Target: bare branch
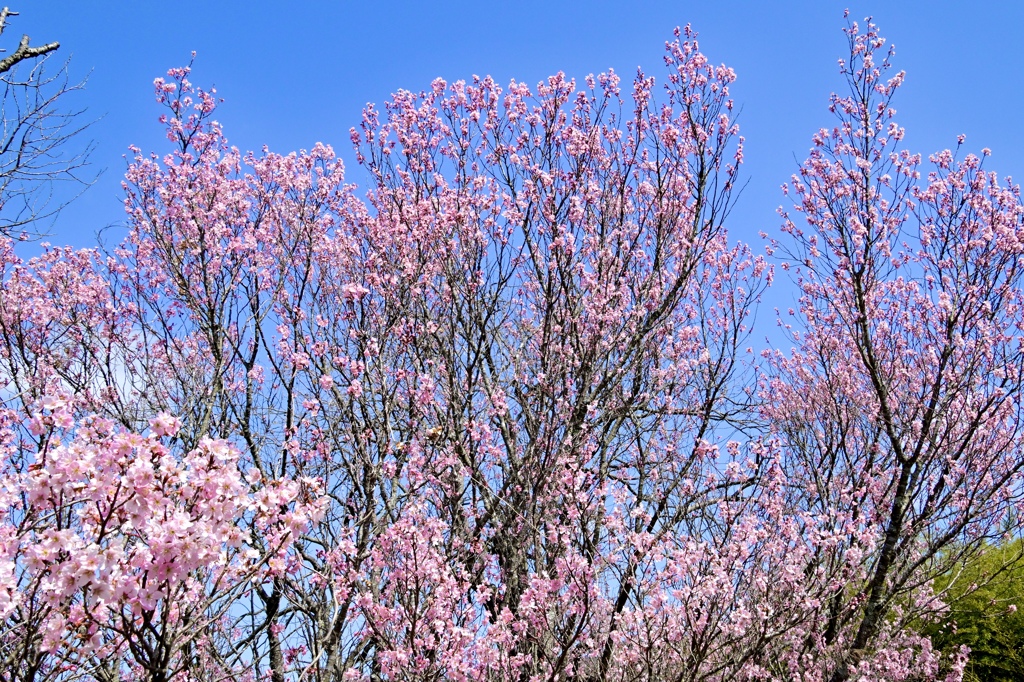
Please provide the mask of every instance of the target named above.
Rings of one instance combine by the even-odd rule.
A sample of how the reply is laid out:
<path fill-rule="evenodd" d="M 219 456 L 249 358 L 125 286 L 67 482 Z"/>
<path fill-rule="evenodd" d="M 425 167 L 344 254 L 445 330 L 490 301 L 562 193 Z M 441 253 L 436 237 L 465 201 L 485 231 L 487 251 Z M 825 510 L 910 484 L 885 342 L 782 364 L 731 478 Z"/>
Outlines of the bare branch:
<path fill-rule="evenodd" d="M 93 145 L 88 144 L 77 150 L 68 143 L 90 125 L 81 121 L 82 110 L 66 109 L 67 94 L 81 89 L 85 81 L 75 82 L 69 78 L 68 62 L 64 62 L 54 71 L 46 68 L 50 56 L 59 46 L 59 42 L 33 47 L 25 34 L 14 52 L 0 60 L 0 235 L 11 236 L 31 225 L 33 235 L 38 236 L 46 230 L 34 226 L 56 214 L 90 185 L 96 177 L 84 171 Z M 6 28 L 9 18 L 18 14 L 5 7 L 0 12 L 0 36 Z M 77 185 L 77 190 L 58 189 L 58 183 Z"/>
<path fill-rule="evenodd" d="M 22 36 L 19 46 L 15 52 L 0 61 L 0 73 L 5 73 L 24 60 L 42 56 L 57 50 L 60 46 L 59 42 L 54 41 L 41 46 L 31 47 L 28 34 Z M 7 6 L 0 10 L 0 35 L 6 27 L 8 16 L 17 16 L 18 13 L 11 11 Z"/>

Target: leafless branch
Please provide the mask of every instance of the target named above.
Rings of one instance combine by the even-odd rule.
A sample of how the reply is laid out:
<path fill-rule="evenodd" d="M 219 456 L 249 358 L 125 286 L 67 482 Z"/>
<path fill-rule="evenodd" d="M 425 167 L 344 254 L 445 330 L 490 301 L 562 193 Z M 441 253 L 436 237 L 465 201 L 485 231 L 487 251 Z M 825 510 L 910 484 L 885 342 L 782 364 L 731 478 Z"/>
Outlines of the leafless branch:
<path fill-rule="evenodd" d="M 0 235 L 13 236 L 16 231 L 33 227 L 24 234 L 41 235 L 40 222 L 52 218 L 96 179 L 86 171 L 92 143 L 79 146 L 70 143 L 88 127 L 89 122 L 82 122 L 83 109 L 67 109 L 68 94 L 83 89 L 85 81 L 70 80 L 67 60 L 54 71 L 46 71 L 50 58 L 60 45 L 56 41 L 32 48 L 28 35 L 23 35 L 16 51 L 0 60 Z M 5 6 L 0 12 L 0 36 L 7 26 L 9 17 L 18 15 Z M 78 191 L 57 190 L 57 183 L 69 183 L 77 187 Z"/>
<path fill-rule="evenodd" d="M 14 53 L 0 60 L 0 73 L 5 73 L 24 60 L 46 55 L 58 49 L 60 45 L 57 41 L 48 43 L 42 46 L 31 47 L 28 34 L 22 36 L 21 40 L 17 49 Z M 7 24 L 8 17 L 19 15 L 5 6 L 0 12 L 0 34 L 1 36 Z"/>

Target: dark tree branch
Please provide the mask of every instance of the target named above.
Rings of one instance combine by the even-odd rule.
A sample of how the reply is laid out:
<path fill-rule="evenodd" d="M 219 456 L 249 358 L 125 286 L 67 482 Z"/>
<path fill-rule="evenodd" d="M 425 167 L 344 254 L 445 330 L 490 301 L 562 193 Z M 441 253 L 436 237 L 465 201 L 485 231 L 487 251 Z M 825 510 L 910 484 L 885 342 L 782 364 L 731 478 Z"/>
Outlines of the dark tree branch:
<path fill-rule="evenodd" d="M 0 60 L 0 73 L 5 73 L 22 61 L 51 53 L 60 47 L 59 42 L 54 41 L 41 46 L 30 47 L 30 39 L 28 35 L 23 35 L 16 51 L 12 54 Z M 11 10 L 5 6 L 0 12 L 0 36 L 6 27 L 8 17 L 19 15 Z"/>
<path fill-rule="evenodd" d="M 90 124 L 79 121 L 83 111 L 66 109 L 67 94 L 81 89 L 85 81 L 75 83 L 69 78 L 67 61 L 54 71 L 46 71 L 48 57 L 61 46 L 55 41 L 39 46 L 31 46 L 29 35 L 23 35 L 16 50 L 0 60 L 0 235 L 11 236 L 54 216 L 91 184 L 95 177 L 83 172 L 93 146 L 89 144 L 77 151 L 67 144 Z M 0 12 L 0 36 L 7 27 L 9 18 L 18 14 L 5 7 Z M 58 190 L 57 182 L 78 185 L 78 191 Z M 45 231 L 35 227 L 31 231 L 36 237 Z"/>

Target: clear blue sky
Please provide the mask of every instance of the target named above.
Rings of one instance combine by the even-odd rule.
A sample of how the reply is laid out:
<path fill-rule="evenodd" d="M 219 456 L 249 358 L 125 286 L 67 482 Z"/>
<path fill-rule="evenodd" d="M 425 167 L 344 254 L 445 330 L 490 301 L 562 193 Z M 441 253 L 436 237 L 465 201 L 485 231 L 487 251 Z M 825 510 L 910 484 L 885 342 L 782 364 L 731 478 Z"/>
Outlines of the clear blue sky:
<path fill-rule="evenodd" d="M 714 61 L 729 64 L 740 76 L 732 92 L 742 110 L 740 125 L 747 142 L 745 174 L 749 182 L 729 228 L 734 237 L 757 243 L 759 230 L 773 232 L 779 223 L 774 210 L 783 200 L 778 188 L 806 155 L 813 131 L 832 122 L 826 109 L 828 92 L 840 85 L 836 63 L 844 48 L 842 11 L 847 5 L 856 19 L 871 14 L 897 50 L 896 65 L 909 73 L 897 106 L 910 149 L 927 153 L 955 145 L 957 133 L 966 133 L 968 150 L 993 149 L 989 168 L 1024 179 L 1024 2 L 837 2 L 823 0 L 795 2 L 676 1 L 672 2 L 469 2 L 435 0 L 431 2 L 191 2 L 26 0 L 11 7 L 22 15 L 12 20 L 7 47 L 25 31 L 36 44 L 58 39 L 75 75 L 90 75 L 87 87 L 75 103 L 100 119 L 90 131 L 97 147 L 92 161 L 106 171 L 96 184 L 61 215 L 51 232 L 51 242 L 90 246 L 98 229 L 123 222 L 120 183 L 129 143 L 150 151 L 166 152 L 151 81 L 197 52 L 193 82 L 215 86 L 226 101 L 217 115 L 232 143 L 246 151 L 266 144 L 279 153 L 309 147 L 318 140 L 333 144 L 351 168 L 354 164 L 348 134 L 366 102 L 382 103 L 396 89 L 422 90 L 437 75 L 450 81 L 488 73 L 503 83 L 514 77 L 532 84 L 558 70 L 578 78 L 613 67 L 626 78 L 639 66 L 661 79 L 663 46 L 675 26 L 690 23 L 700 34 L 701 49 Z"/>

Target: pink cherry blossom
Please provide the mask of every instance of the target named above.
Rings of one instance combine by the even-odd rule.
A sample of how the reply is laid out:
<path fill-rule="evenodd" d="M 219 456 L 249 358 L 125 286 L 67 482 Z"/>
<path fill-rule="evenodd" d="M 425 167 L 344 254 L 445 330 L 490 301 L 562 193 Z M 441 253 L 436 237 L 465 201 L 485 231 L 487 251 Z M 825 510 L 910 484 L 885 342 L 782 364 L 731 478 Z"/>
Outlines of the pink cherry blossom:
<path fill-rule="evenodd" d="M 905 149 L 893 104 L 902 83 L 875 25 L 849 23 L 844 93 L 829 100 L 836 123 L 815 133 L 811 153 L 787 186 L 782 228 L 762 257 L 725 231 L 744 155 L 731 93 L 737 74 L 705 56 L 688 26 L 666 44 L 664 78 L 639 73 L 627 84 L 613 71 L 575 81 L 559 73 L 537 84 L 436 80 L 422 92 L 399 91 L 380 108 L 368 107 L 350 136 L 368 189 L 346 184 L 342 160 L 326 145 L 290 154 L 239 152 L 215 120 L 217 96 L 190 83 L 190 68 L 173 69 L 153 83 L 170 151 L 149 156 L 134 148 L 124 183 L 129 236 L 111 250 L 53 248 L 22 261 L 10 239 L 0 244 L 0 662 L 19 679 L 285 680 L 915 680 L 962 679 L 969 652 L 936 652 L 918 626 L 948 608 L 932 580 L 989 543 L 1020 532 L 1024 298 L 1021 278 L 1024 214 L 1018 189 L 985 168 L 986 157 L 946 150 L 925 160 Z M 791 277 L 796 303 L 780 323 L 792 348 L 760 349 L 754 312 L 776 264 Z"/>

